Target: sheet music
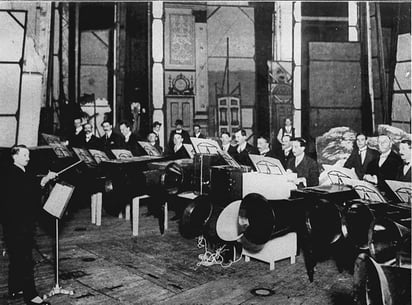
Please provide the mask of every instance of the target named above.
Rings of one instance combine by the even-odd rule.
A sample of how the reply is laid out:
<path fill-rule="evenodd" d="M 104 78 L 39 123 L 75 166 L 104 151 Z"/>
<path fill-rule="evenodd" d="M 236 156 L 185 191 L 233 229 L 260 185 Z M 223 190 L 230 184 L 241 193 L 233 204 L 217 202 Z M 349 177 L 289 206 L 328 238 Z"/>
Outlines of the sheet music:
<path fill-rule="evenodd" d="M 87 149 L 72 147 L 73 150 L 80 160 L 84 161 L 84 163 L 88 166 L 96 166 L 97 164 L 97 163 Z"/>
<path fill-rule="evenodd" d="M 351 169 L 345 168 L 339 165 L 323 165 L 323 166 L 325 170 L 320 174 L 319 181 L 319 185 L 342 184 L 344 184 L 344 180 L 346 179 L 359 180 L 358 175 L 357 177 L 356 173 L 353 168 Z"/>
<path fill-rule="evenodd" d="M 63 143 L 58 136 L 44 133 L 41 133 L 42 137 L 43 137 L 47 144 L 51 146 L 54 152 L 58 158 L 61 158 L 72 157 L 72 153 L 67 146 L 63 144 Z"/>
<path fill-rule="evenodd" d="M 44 210 L 55 217 L 60 219 L 62 216 L 65 210 L 74 190 L 73 186 L 66 184 L 56 183 L 43 207 Z"/>
<path fill-rule="evenodd" d="M 195 154 L 195 151 L 192 144 L 183 144 L 184 147 L 190 158 L 193 159 Z"/>
<path fill-rule="evenodd" d="M 115 155 L 116 159 L 128 159 L 133 157 L 133 155 L 131 151 L 124 149 L 113 149 L 111 150 L 114 155 Z"/>
<path fill-rule="evenodd" d="M 263 173 L 275 175 L 286 175 L 286 172 L 283 167 L 281 163 L 278 159 L 258 155 L 250 154 L 249 157 L 254 165 L 257 171 L 261 173 Z"/>
<path fill-rule="evenodd" d="M 406 203 L 410 203 L 412 198 L 412 183 L 410 182 L 405 182 L 393 180 L 385 180 L 391 190 L 397 197 L 401 201 Z"/>
<path fill-rule="evenodd" d="M 235 160 L 227 153 L 221 150 L 219 150 L 218 153 L 224 160 L 229 166 L 236 168 L 241 168 L 241 165 Z"/>
<path fill-rule="evenodd" d="M 191 141 L 193 145 L 194 149 L 196 153 L 211 154 L 218 154 L 218 153 L 221 149 L 217 141 L 210 139 L 199 138 L 191 137 Z"/>
<path fill-rule="evenodd" d="M 98 150 L 93 149 L 89 149 L 89 151 L 92 156 L 96 162 L 98 164 L 102 162 L 102 161 L 106 161 L 110 160 L 110 159 L 105 152 Z"/>
<path fill-rule="evenodd" d="M 154 146 L 147 142 L 142 141 L 138 141 L 138 143 L 146 152 L 149 156 L 160 156 L 161 154 Z"/>
<path fill-rule="evenodd" d="M 356 180 L 352 179 L 342 178 L 344 184 L 351 185 L 353 188 L 358 194 L 361 199 L 367 200 L 369 201 L 385 203 L 386 201 L 385 199 L 380 192 L 376 187 L 376 186 L 368 182 L 361 180 Z"/>

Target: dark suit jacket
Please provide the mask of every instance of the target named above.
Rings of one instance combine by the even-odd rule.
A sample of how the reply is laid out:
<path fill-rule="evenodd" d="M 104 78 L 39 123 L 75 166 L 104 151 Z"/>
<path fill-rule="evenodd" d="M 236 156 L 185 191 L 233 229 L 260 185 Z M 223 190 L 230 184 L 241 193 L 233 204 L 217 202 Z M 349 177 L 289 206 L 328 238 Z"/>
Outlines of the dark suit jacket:
<path fill-rule="evenodd" d="M 274 151 L 270 150 L 262 155 L 261 156 L 274 158 L 277 159 L 277 157 Z"/>
<path fill-rule="evenodd" d="M 249 157 L 249 154 L 254 154 L 259 155 L 259 152 L 257 148 L 253 146 L 248 143 L 246 143 L 246 146 L 244 150 L 239 153 L 237 149 L 238 149 L 238 145 L 237 145 L 231 150 L 232 156 L 236 161 L 242 165 L 252 166 L 253 168 L 253 164 L 251 161 Z"/>
<path fill-rule="evenodd" d="M 370 163 L 374 160 L 378 158 L 379 158 L 379 152 L 373 149 L 367 148 L 366 153 L 365 159 L 363 165 L 361 162 L 361 157 L 358 149 L 354 149 L 344 165 L 345 168 L 350 168 L 348 169 L 354 168 L 357 175 L 359 179 L 363 179 L 363 177 L 366 171 L 369 164 Z"/>
<path fill-rule="evenodd" d="M 205 138 L 205 137 L 201 132 L 197 138 Z M 193 136 L 194 137 L 196 137 L 194 133 Z"/>
<path fill-rule="evenodd" d="M 288 161 L 292 158 L 294 157 L 292 151 L 293 150 L 289 150 L 289 153 L 286 155 L 285 155 L 283 150 L 281 149 L 277 151 L 276 158 L 279 159 L 285 170 L 287 167 Z"/>
<path fill-rule="evenodd" d="M 183 146 L 177 151 L 175 153 L 173 149 L 172 152 L 170 155 L 171 159 L 181 159 L 190 158 L 184 146 Z"/>
<path fill-rule="evenodd" d="M 176 130 L 174 130 L 170 133 L 168 145 L 169 151 L 171 153 L 173 153 L 174 142 L 173 141 L 174 135 L 176 132 Z M 183 130 L 182 130 L 181 134 L 183 139 L 183 143 L 186 144 L 191 144 L 190 137 L 189 133 L 187 131 Z"/>
<path fill-rule="evenodd" d="M 392 150 L 380 168 L 379 165 L 379 158 L 376 159 L 369 163 L 368 168 L 367 166 L 366 174 L 376 175 L 378 179 L 378 186 L 385 187 L 384 180 L 395 180 L 397 177 L 397 170 L 403 163 L 401 158 L 395 153 Z"/>
<path fill-rule="evenodd" d="M 85 134 L 84 130 L 81 130 L 77 135 L 73 133 L 71 137 L 69 139 L 69 144 L 71 147 L 84 148 L 85 146 Z"/>
<path fill-rule="evenodd" d="M 316 161 L 306 155 L 305 155 L 302 160 L 300 164 L 296 167 L 295 166 L 295 157 L 292 158 L 288 161 L 287 168 L 288 169 L 292 170 L 292 172 L 297 173 L 297 178 L 304 177 L 306 178 L 307 185 L 308 187 L 313 186 L 315 186 L 319 184 L 319 171 L 318 166 Z"/>
<path fill-rule="evenodd" d="M 87 143 L 85 138 L 85 142 L 84 147 L 87 149 L 96 149 L 101 150 L 102 148 L 100 139 L 98 138 L 94 135 L 92 135 L 90 140 Z"/>
<path fill-rule="evenodd" d="M 40 196 L 40 182 L 35 177 L 28 172 L 25 172 L 21 169 L 13 164 L 7 169 L 6 174 L 4 189 L 4 196 L 1 205 L 1 211 L 5 225 L 16 234 L 29 234 L 33 228 L 36 215 L 40 208 L 39 202 Z"/>
<path fill-rule="evenodd" d="M 128 141 L 126 142 L 124 137 L 123 136 L 121 148 L 126 149 L 132 152 L 133 156 L 137 156 L 146 155 L 146 153 L 143 149 L 138 143 L 138 139 L 136 135 L 132 133 L 130 136 Z"/>
<path fill-rule="evenodd" d="M 113 149 L 117 149 L 121 147 L 122 140 L 122 136 L 112 131 L 112 132 L 109 138 L 106 138 L 106 135 L 104 135 L 100 138 L 102 149 L 106 151 L 109 150 Z"/>
<path fill-rule="evenodd" d="M 402 165 L 398 167 L 397 174 L 397 176 L 395 180 L 406 182 L 411 182 L 411 168 L 410 166 L 408 170 L 405 175 L 403 172 L 404 166 L 404 164 L 402 164 Z"/>

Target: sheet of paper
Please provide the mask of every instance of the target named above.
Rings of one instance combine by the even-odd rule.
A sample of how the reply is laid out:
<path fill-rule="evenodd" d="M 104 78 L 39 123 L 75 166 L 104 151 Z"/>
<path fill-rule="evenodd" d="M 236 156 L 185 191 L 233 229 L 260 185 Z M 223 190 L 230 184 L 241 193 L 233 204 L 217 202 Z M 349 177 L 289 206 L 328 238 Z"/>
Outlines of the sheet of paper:
<path fill-rule="evenodd" d="M 43 207 L 44 210 L 55 217 L 60 219 L 62 216 L 65 210 L 74 190 L 73 186 L 66 184 L 56 183 Z"/>

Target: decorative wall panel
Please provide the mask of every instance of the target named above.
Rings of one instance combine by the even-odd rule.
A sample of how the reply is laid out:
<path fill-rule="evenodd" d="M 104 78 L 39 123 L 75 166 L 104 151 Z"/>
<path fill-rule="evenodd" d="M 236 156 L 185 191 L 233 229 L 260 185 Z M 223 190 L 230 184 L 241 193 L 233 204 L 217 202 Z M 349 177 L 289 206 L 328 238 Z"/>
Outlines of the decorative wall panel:
<path fill-rule="evenodd" d="M 190 9 L 182 9 L 178 10 L 174 9 L 166 9 L 166 22 L 165 27 L 166 31 L 165 40 L 165 69 L 195 69 L 195 28 L 194 17 Z"/>

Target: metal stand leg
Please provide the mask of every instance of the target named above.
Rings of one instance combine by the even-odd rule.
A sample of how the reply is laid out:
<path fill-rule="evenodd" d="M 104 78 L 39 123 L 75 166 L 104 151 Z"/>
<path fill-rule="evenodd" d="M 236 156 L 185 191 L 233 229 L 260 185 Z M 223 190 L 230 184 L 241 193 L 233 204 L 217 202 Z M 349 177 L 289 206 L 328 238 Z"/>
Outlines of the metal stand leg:
<path fill-rule="evenodd" d="M 48 295 L 48 297 L 59 294 L 72 295 L 74 294 L 74 291 L 70 290 L 63 289 L 59 284 L 59 221 L 57 217 L 56 220 L 56 227 L 55 231 L 56 245 L 56 254 L 55 258 L 56 266 L 56 272 L 55 276 L 56 282 L 55 286 L 52 288 Z M 43 300 L 47 298 L 46 294 L 43 298 Z"/>

